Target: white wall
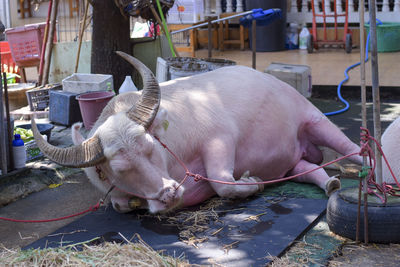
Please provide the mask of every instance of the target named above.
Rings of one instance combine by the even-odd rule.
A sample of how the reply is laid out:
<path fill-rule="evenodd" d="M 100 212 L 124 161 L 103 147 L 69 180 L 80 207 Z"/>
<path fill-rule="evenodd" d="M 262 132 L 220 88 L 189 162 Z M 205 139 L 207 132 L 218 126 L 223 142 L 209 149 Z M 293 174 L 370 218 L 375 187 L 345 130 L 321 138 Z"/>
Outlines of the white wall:
<path fill-rule="evenodd" d="M 0 19 L 6 28 L 8 28 L 11 26 L 10 11 L 9 1 L 3 0 L 5 1 L 0 1 Z"/>

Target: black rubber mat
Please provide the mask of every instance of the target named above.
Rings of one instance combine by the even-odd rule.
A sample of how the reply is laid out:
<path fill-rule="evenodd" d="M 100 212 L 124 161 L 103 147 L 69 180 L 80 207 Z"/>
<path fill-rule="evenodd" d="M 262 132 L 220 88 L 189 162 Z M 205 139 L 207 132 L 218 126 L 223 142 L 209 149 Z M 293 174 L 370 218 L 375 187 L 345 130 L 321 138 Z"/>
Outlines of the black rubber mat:
<path fill-rule="evenodd" d="M 128 239 L 137 234 L 149 245 L 156 250 L 163 250 L 165 254 L 177 257 L 183 255 L 193 264 L 208 264 L 216 263 L 226 266 L 263 266 L 269 262 L 268 256 L 278 256 L 299 236 L 325 211 L 327 199 L 318 199 L 271 197 L 262 195 L 247 200 L 237 201 L 226 201 L 221 205 L 212 207 L 212 204 L 206 209 L 202 206 L 196 207 L 166 216 L 159 217 L 145 213 L 135 212 L 127 214 L 119 214 L 109 207 L 87 215 L 58 230 L 54 233 L 37 241 L 26 248 L 39 248 L 64 246 L 95 239 L 94 243 L 106 241 L 124 242 L 122 235 Z"/>

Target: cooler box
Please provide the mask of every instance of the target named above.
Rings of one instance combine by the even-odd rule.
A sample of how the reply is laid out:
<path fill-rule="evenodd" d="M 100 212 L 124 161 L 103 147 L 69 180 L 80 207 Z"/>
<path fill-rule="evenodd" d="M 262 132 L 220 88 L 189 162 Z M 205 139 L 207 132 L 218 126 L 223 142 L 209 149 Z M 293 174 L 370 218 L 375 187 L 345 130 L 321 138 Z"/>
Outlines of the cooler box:
<path fill-rule="evenodd" d="M 271 63 L 269 67 L 263 71 L 266 73 L 268 73 L 285 82 L 292 86 L 304 96 L 307 98 L 311 97 L 312 92 L 312 88 L 311 69 L 309 66 L 305 65 L 285 64 L 281 63 Z"/>

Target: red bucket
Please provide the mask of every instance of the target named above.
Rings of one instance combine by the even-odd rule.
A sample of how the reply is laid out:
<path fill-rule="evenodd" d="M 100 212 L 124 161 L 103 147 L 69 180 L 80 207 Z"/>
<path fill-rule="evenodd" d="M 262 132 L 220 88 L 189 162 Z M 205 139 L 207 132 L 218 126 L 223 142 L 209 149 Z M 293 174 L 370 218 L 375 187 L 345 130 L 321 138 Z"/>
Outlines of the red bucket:
<path fill-rule="evenodd" d="M 102 111 L 107 104 L 116 93 L 109 91 L 97 91 L 95 92 L 90 92 L 78 95 L 76 98 L 78 100 L 81 113 L 84 125 L 85 128 L 89 130 L 93 127 L 94 123 L 96 122 Z"/>

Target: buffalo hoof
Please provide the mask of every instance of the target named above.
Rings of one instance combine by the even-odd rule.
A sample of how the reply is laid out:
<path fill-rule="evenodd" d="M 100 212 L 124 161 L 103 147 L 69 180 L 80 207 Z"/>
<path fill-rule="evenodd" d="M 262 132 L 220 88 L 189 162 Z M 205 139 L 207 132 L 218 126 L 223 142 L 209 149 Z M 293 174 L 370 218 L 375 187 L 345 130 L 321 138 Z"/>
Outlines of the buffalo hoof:
<path fill-rule="evenodd" d="M 325 193 L 328 197 L 333 193 L 341 188 L 341 184 L 339 179 L 335 177 L 330 177 L 326 183 L 325 188 Z"/>
<path fill-rule="evenodd" d="M 252 176 L 251 178 L 250 175 L 250 171 L 248 170 L 246 171 L 242 174 L 242 175 L 240 179 L 247 179 L 251 182 L 257 182 L 255 183 L 262 182 L 264 181 L 258 177 Z M 258 188 L 259 188 L 258 190 L 259 192 L 263 192 L 264 188 L 264 184 L 258 184 Z"/>

